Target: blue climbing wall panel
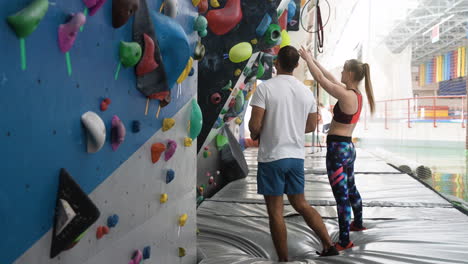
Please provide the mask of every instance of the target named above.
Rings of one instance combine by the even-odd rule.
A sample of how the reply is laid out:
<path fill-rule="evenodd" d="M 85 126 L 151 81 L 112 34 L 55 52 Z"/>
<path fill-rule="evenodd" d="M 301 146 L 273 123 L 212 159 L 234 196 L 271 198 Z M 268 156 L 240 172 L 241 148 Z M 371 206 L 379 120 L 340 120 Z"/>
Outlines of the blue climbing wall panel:
<path fill-rule="evenodd" d="M 145 142 L 161 128 L 163 118 L 174 116 L 196 93 L 196 86 L 183 83 L 181 96 L 177 97 L 177 86 L 173 88 L 172 102 L 160 111 L 159 120 L 155 116 L 159 103 L 151 101 L 148 115 L 144 116 L 146 99 L 135 87 L 136 82 L 133 69 L 121 69 L 118 80 L 113 80 L 117 68 L 119 41 L 132 41 L 132 18 L 123 28 L 113 29 L 111 25 L 112 1 L 107 1 L 101 10 L 92 17 L 88 17 L 83 32 L 79 32 L 74 46 L 70 52 L 72 75 L 68 76 L 65 55 L 58 49 L 57 32 L 58 26 L 66 21 L 68 14 L 84 11 L 85 6 L 81 0 L 51 1 L 48 12 L 36 30 L 25 40 L 26 46 L 27 68 L 23 72 L 20 61 L 20 42 L 5 22 L 0 23 L 0 48 L 2 60 L 0 67 L 0 118 L 2 122 L 0 129 L 0 173 L 2 181 L 0 188 L 0 230 L 2 237 L 0 244 L 0 258 L 3 263 L 11 263 L 30 247 L 52 227 L 59 172 L 60 168 L 66 168 L 86 192 L 90 193 L 136 151 Z M 107 130 L 107 142 L 99 152 L 94 154 L 86 154 L 86 137 L 79 118 L 87 111 L 94 111 L 104 120 Z M 189 1 L 179 1 L 179 15 L 176 19 L 183 27 L 189 38 L 192 54 L 198 37 L 192 30 L 196 10 Z M 127 134 L 125 141 L 116 152 L 112 151 L 109 141 L 112 115 L 118 115 L 126 126 Z M 0 18 L 4 19 L 29 4 L 30 0 L 1 0 Z M 100 103 L 106 96 L 113 101 L 106 112 L 101 112 L 99 108 Z M 130 131 L 133 119 L 141 121 L 141 131 L 135 134 Z M 161 0 L 147 1 L 151 10 L 159 10 Z"/>

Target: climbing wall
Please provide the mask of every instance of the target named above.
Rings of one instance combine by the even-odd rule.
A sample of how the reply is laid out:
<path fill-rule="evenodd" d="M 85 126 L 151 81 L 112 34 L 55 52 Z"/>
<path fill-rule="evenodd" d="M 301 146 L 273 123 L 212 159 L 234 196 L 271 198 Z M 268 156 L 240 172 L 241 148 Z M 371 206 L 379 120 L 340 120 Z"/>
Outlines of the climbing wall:
<path fill-rule="evenodd" d="M 163 103 L 156 99 L 150 100 L 137 88 L 134 68 L 119 65 L 119 41 L 133 42 L 133 17 L 119 29 L 112 27 L 112 3 L 120 1 L 105 1 L 102 7 L 92 16 L 82 0 L 48 1 L 48 10 L 34 31 L 21 40 L 6 22 L 0 24 L 0 47 L 3 51 L 0 69 L 0 114 L 3 124 L 0 128 L 0 169 L 3 181 L 0 187 L 0 227 L 3 237 L 0 247 L 1 263 L 127 263 L 139 255 L 134 252 L 140 249 L 147 258 L 150 249 L 150 261 L 154 263 L 194 263 L 196 258 L 195 229 L 195 202 L 196 139 L 190 147 L 184 145 L 184 139 L 189 136 L 187 125 L 192 116 L 192 100 L 196 99 L 197 77 L 197 63 L 192 64 L 195 73 L 180 83 L 166 88 L 172 91 L 170 103 L 161 109 Z M 50 259 L 53 223 L 61 168 L 65 168 L 99 211 L 99 216 L 75 246 Z M 197 15 L 196 8 L 189 2 L 179 0 L 174 21 L 184 29 L 192 55 L 199 37 L 193 29 L 193 22 Z M 101 149 L 95 153 L 87 153 L 89 135 L 80 117 L 87 111 L 95 112 L 105 127 L 105 140 Z M 69 22 L 77 28 L 76 40 L 66 54 L 58 46 L 58 26 Z M 166 162 L 164 152 L 156 163 L 152 162 L 151 150 L 154 143 L 159 142 L 168 147 L 169 139 L 178 144 L 174 155 Z M 31 0 L 1 1 L 0 18 L 5 19 L 30 4 Z M 187 62 L 172 67 L 163 51 L 164 38 L 171 40 L 171 35 L 159 35 L 163 67 L 174 76 L 174 68 L 184 68 Z M 147 1 L 150 13 L 159 12 L 162 1 Z M 173 118 L 176 124 L 164 133 L 161 128 L 165 118 Z M 114 131 L 117 136 L 111 135 L 112 119 L 116 115 L 121 121 Z M 85 24 L 81 18 L 70 18 L 70 13 L 87 13 Z M 168 170 L 174 170 L 174 179 L 166 184 Z M 162 194 L 167 194 L 167 201 L 160 200 Z M 122 134 L 122 126 L 127 132 Z"/>

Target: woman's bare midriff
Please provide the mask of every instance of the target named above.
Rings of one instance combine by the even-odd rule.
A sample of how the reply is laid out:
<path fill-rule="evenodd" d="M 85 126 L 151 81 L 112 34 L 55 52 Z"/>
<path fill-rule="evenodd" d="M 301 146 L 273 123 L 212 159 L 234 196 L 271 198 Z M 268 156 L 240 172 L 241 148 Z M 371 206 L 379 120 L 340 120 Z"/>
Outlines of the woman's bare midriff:
<path fill-rule="evenodd" d="M 352 137 L 352 134 L 356 125 L 357 124 L 344 124 L 337 122 L 334 120 L 332 120 L 330 129 L 328 133 L 328 135 L 334 135 L 348 137 Z"/>

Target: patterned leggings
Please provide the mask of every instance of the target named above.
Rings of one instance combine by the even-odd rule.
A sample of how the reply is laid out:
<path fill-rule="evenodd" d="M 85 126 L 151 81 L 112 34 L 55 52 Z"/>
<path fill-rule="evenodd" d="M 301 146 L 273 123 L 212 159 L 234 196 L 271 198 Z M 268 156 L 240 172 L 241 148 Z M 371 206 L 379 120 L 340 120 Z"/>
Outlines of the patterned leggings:
<path fill-rule="evenodd" d="M 352 138 L 335 136 L 332 135 L 327 137 L 327 149 L 326 164 L 329 181 L 337 204 L 337 208 L 339 224 L 339 244 L 344 247 L 349 243 L 349 236 L 351 212 L 351 207 L 354 215 L 354 223 L 356 227 L 362 227 L 362 202 L 361 197 L 355 185 L 354 174 L 354 162 L 356 158 L 356 153 L 354 145 L 351 141 Z"/>

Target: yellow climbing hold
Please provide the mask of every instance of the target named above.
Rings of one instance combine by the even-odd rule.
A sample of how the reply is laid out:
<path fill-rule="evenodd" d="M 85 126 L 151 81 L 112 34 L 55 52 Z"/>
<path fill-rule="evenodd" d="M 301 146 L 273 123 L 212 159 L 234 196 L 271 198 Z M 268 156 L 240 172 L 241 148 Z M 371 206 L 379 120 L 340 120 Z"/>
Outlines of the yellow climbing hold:
<path fill-rule="evenodd" d="M 161 204 L 166 203 L 168 199 L 168 195 L 165 193 L 163 194 L 161 194 L 160 201 Z"/>
<path fill-rule="evenodd" d="M 230 49 L 229 54 L 229 59 L 234 63 L 239 63 L 244 61 L 250 58 L 252 54 L 253 49 L 251 44 L 248 42 L 242 42 L 235 45 Z"/>
<path fill-rule="evenodd" d="M 242 118 L 241 120 L 238 116 L 235 120 L 235 122 L 238 126 L 239 125 L 242 123 Z"/>
<path fill-rule="evenodd" d="M 184 257 L 186 254 L 186 252 L 184 248 L 179 247 L 178 249 L 179 251 L 179 257 Z"/>
<path fill-rule="evenodd" d="M 234 74 L 236 77 L 240 76 L 241 72 L 242 73 L 241 69 L 236 69 L 234 73 Z"/>
<path fill-rule="evenodd" d="M 192 139 L 188 137 L 187 136 L 184 140 L 184 145 L 185 147 L 189 147 L 192 146 Z"/>
<path fill-rule="evenodd" d="M 192 68 L 193 63 L 193 59 L 194 58 L 190 57 L 187 63 L 185 68 L 181 74 L 178 78 L 176 82 L 179 84 L 183 82 L 188 76 Z"/>
<path fill-rule="evenodd" d="M 252 95 L 252 91 L 249 91 L 246 96 L 245 99 L 247 102 L 249 100 Z"/>
<path fill-rule="evenodd" d="M 192 0 L 192 3 L 194 7 L 197 7 L 201 1 L 202 0 Z"/>
<path fill-rule="evenodd" d="M 187 214 L 183 214 L 183 215 L 179 217 L 179 226 L 184 226 L 186 223 L 188 216 Z"/>
<path fill-rule="evenodd" d="M 256 45 L 258 42 L 257 38 L 255 38 L 251 40 L 251 44 L 254 45 Z"/>
<path fill-rule="evenodd" d="M 216 8 L 220 7 L 220 5 L 218 1 L 219 0 L 210 0 L 210 3 L 211 7 Z"/>
<path fill-rule="evenodd" d="M 172 118 L 165 118 L 163 121 L 163 127 L 162 129 L 164 132 L 170 130 L 175 124 L 175 120 Z"/>
<path fill-rule="evenodd" d="M 281 34 L 281 38 L 282 40 L 280 46 L 280 48 L 287 46 L 291 44 L 291 40 L 289 35 L 287 31 L 286 30 L 282 30 Z"/>
<path fill-rule="evenodd" d="M 200 231 L 197 227 L 196 232 L 197 235 L 200 234 Z"/>

